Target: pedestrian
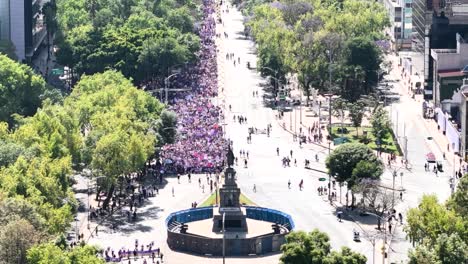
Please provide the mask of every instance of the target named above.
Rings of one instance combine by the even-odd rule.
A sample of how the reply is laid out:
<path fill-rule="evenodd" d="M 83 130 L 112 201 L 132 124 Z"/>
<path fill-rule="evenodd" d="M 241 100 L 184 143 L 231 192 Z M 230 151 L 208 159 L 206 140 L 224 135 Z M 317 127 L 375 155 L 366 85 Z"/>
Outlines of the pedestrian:
<path fill-rule="evenodd" d="M 177 178 L 179 185 L 180 183 L 180 175 L 178 173 Z"/>
<path fill-rule="evenodd" d="M 403 194 L 401 190 L 400 192 L 400 200 L 402 200 L 402 199 Z"/>
<path fill-rule="evenodd" d="M 401 213 L 398 214 L 398 215 L 400 222 L 400 224 L 403 224 L 403 217 Z"/>
<path fill-rule="evenodd" d="M 172 187 L 172 195 L 174 198 L 174 187 Z"/>
<path fill-rule="evenodd" d="M 288 180 L 288 189 L 290 189 L 291 182 L 292 181 Z"/>
<path fill-rule="evenodd" d="M 390 222 L 388 226 L 389 232 L 390 234 L 392 231 L 392 225 Z"/>
<path fill-rule="evenodd" d="M 254 183 L 253 188 L 253 192 L 257 193 L 256 192 L 256 185 Z"/>
<path fill-rule="evenodd" d="M 188 173 L 188 182 L 191 183 L 191 175 L 192 174 Z"/>

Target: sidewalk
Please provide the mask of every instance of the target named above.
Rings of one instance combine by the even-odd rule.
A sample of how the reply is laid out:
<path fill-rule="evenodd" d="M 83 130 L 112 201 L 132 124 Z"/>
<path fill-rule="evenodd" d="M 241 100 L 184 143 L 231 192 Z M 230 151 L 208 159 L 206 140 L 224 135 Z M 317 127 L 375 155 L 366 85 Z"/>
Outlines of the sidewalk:
<path fill-rule="evenodd" d="M 423 122 L 437 148 L 437 150 L 444 154 L 446 162 L 452 167 L 453 171 L 458 171 L 464 163 L 462 157 L 454 153 L 454 151 L 450 145 L 450 143 L 445 135 L 438 129 L 437 124 L 433 119 L 423 119 L 422 114 L 418 117 L 424 120 Z M 391 56 L 392 63 L 397 66 L 392 68 L 395 74 L 401 76 L 400 83 L 400 88 L 399 93 L 403 96 L 412 101 L 412 106 L 421 108 L 423 100 L 423 95 L 417 94 L 413 94 L 413 90 L 409 88 L 413 86 L 416 82 L 420 81 L 420 77 L 413 75 L 404 75 L 402 66 L 398 65 L 399 58 L 395 56 Z M 442 157 L 437 157 L 437 159 L 442 159 Z M 436 152 L 434 148 L 432 152 Z M 454 176 L 452 171 L 452 176 Z"/>

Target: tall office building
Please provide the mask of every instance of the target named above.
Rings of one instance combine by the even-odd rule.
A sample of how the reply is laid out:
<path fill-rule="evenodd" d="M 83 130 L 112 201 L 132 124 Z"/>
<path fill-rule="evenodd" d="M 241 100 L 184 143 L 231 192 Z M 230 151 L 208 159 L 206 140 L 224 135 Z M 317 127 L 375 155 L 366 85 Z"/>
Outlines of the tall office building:
<path fill-rule="evenodd" d="M 47 0 L 0 0 L 0 40 L 10 40 L 14 46 L 16 54 L 19 60 L 23 60 L 27 61 L 31 60 L 37 50 L 46 37 L 46 31 L 41 12 L 43 4 L 47 2 Z"/>
<path fill-rule="evenodd" d="M 413 0 L 412 9 L 412 26 L 413 30 L 412 43 L 412 48 L 415 52 L 413 56 L 413 65 L 414 71 L 424 76 L 424 86 L 426 98 L 432 98 L 433 74 L 433 63 L 430 56 L 430 49 L 452 49 L 456 48 L 456 34 L 458 33 L 465 38 L 468 34 L 468 0 L 459 0 L 455 1 L 449 0 Z"/>

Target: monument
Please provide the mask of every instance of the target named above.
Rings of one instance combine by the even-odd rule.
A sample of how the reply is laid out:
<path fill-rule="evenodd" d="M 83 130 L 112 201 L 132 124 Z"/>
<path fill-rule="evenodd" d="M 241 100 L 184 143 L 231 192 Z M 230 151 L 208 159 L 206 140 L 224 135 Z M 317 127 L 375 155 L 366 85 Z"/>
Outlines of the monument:
<path fill-rule="evenodd" d="M 230 147 L 228 147 L 227 158 L 227 163 L 228 167 L 223 171 L 224 175 L 224 185 L 219 189 L 220 203 L 218 212 L 214 212 L 213 219 L 213 225 L 212 232 L 221 232 L 223 228 L 223 214 L 224 216 L 224 228 L 226 232 L 248 232 L 246 217 L 245 213 L 240 203 L 240 188 L 238 188 L 236 181 L 236 170 L 232 167 L 234 162 L 234 156 Z"/>
<path fill-rule="evenodd" d="M 233 167 L 235 157 L 229 145 L 227 153 L 227 167 L 222 172 L 224 176 L 224 182 L 219 191 L 220 201 L 219 206 L 198 207 L 171 213 L 166 219 L 167 235 L 167 244 L 172 250 L 203 255 L 222 256 L 220 255 L 237 256 L 260 255 L 280 251 L 281 247 L 286 241 L 285 237 L 294 227 L 294 223 L 290 215 L 273 209 L 255 206 L 240 205 L 240 189 L 236 182 L 236 172 Z"/>

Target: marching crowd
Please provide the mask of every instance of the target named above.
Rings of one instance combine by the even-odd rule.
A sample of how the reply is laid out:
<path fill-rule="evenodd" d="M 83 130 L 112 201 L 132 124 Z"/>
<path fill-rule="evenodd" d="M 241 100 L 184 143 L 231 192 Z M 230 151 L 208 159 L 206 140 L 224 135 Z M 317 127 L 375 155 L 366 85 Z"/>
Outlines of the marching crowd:
<path fill-rule="evenodd" d="M 201 41 L 201 48 L 199 54 L 199 61 L 195 67 L 184 72 L 178 75 L 174 84 L 183 87 L 189 87 L 190 91 L 177 93 L 170 100 L 170 109 L 176 112 L 179 118 L 178 123 L 178 131 L 179 137 L 176 143 L 164 146 L 162 150 L 161 155 L 163 162 L 169 163 L 173 166 L 180 168 L 185 172 L 219 172 L 223 166 L 223 160 L 225 149 L 227 143 L 223 136 L 223 129 L 220 125 L 220 116 L 223 116 L 222 109 L 218 106 L 213 104 L 212 99 L 217 96 L 217 73 L 216 48 L 214 39 L 216 25 L 214 16 L 215 2 L 212 0 L 204 0 L 204 17 L 199 34 Z"/>

